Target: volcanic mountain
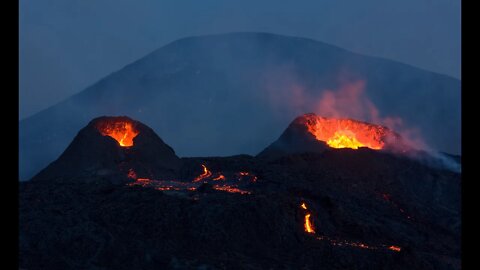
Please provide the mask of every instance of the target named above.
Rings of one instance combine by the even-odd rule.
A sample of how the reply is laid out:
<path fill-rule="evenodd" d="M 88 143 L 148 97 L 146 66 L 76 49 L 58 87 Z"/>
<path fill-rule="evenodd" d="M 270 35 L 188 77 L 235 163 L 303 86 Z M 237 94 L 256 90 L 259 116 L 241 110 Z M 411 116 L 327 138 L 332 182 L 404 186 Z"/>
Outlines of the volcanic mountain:
<path fill-rule="evenodd" d="M 358 121 L 351 119 L 338 119 L 321 117 L 311 113 L 298 117 L 293 121 L 277 140 L 257 155 L 257 157 L 275 157 L 286 154 L 310 152 L 323 152 L 330 147 L 337 148 L 348 148 L 357 149 L 361 147 L 365 147 L 378 150 L 400 152 L 404 152 L 409 148 L 403 140 L 400 135 L 383 126 L 376 125 Z"/>
<path fill-rule="evenodd" d="M 126 117 L 100 117 L 93 120 L 77 134 L 70 145 L 59 158 L 48 166 L 32 179 L 61 179 L 66 180 L 80 177 L 85 179 L 99 175 L 115 180 L 120 180 L 127 177 L 129 172 L 135 173 L 135 177 L 168 178 L 175 177 L 182 163 L 171 147 L 167 145 L 156 135 L 152 129 L 139 122 Z"/>
<path fill-rule="evenodd" d="M 345 126 L 322 144 L 299 124 L 329 123 L 333 120 L 308 114 L 299 117 L 287 128 L 299 132 L 290 136 L 291 142 L 306 138 L 321 151 L 293 151 L 268 159 L 249 156 L 179 158 L 150 128 L 128 117 L 99 117 L 82 129 L 60 157 L 30 181 L 20 183 L 20 267 L 26 269 L 321 269 L 460 269 L 460 173 L 429 166 L 415 160 L 402 157 L 402 153 L 366 147 L 336 148 L 329 145 L 339 141 L 366 144 L 365 137 L 346 132 Z M 385 139 L 396 134 L 379 126 L 348 119 L 355 124 L 348 127 L 370 127 L 382 131 L 378 142 L 393 143 Z"/>
<path fill-rule="evenodd" d="M 321 96 L 324 91 L 341 89 L 344 82 L 361 80 L 365 82 L 365 94 L 379 110 L 381 116 L 399 116 L 407 126 L 419 128 L 424 138 L 433 148 L 454 154 L 460 153 L 460 80 L 430 72 L 389 60 L 359 55 L 331 45 L 309 39 L 262 33 L 233 33 L 219 35 L 190 37 L 175 41 L 128 65 L 64 101 L 20 122 L 19 131 L 20 180 L 27 180 L 59 156 L 75 136 L 77 132 L 93 118 L 103 115 L 128 115 L 147 124 L 173 146 L 179 156 L 256 154 L 275 139 L 294 117 L 305 112 L 317 112 L 318 106 L 315 102 L 302 102 L 297 90 L 303 89 L 306 99 L 314 101 Z"/>

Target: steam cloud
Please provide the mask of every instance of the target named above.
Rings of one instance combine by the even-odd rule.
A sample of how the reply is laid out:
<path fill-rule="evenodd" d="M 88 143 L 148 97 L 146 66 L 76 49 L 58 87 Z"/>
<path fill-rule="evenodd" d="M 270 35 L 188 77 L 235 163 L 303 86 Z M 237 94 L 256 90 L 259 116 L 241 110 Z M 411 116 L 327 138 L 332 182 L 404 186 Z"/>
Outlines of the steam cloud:
<path fill-rule="evenodd" d="M 320 116 L 335 118 L 349 118 L 367 122 L 387 127 L 400 135 L 405 143 L 415 149 L 427 152 L 434 160 L 426 159 L 416 154 L 410 154 L 410 157 L 418 160 L 430 166 L 433 166 L 457 172 L 461 172 L 461 165 L 450 157 L 446 155 L 433 150 L 423 138 L 420 129 L 405 122 L 402 118 L 395 116 L 383 116 L 377 107 L 366 94 L 367 81 L 361 79 L 353 80 L 347 80 L 341 77 L 338 89 L 322 89 L 322 91 L 307 91 L 307 87 L 302 86 L 299 82 L 286 74 L 290 73 L 287 71 L 281 76 L 276 76 L 277 79 L 281 78 L 279 82 L 273 83 L 269 83 L 266 88 L 269 98 L 271 107 L 279 111 L 284 111 L 286 105 L 289 111 L 299 115 L 310 112 L 309 108 L 315 108 L 314 113 Z"/>
<path fill-rule="evenodd" d="M 422 138 L 419 128 L 408 126 L 400 117 L 392 116 L 388 116 L 382 117 L 374 103 L 369 99 L 365 93 L 366 82 L 363 80 L 343 83 L 338 90 L 324 90 L 316 106 L 318 115 L 326 117 L 343 118 L 351 118 L 385 126 L 400 134 L 405 142 L 414 148 L 429 151 L 431 149 Z"/>

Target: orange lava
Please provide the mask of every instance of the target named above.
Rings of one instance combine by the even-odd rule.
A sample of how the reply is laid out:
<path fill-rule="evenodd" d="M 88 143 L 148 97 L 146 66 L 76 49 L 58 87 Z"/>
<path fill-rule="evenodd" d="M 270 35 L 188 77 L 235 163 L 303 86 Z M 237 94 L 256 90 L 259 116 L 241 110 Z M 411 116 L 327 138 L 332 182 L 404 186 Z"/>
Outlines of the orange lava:
<path fill-rule="evenodd" d="M 103 136 L 109 136 L 113 138 L 118 141 L 119 145 L 123 147 L 128 147 L 133 146 L 133 140 L 139 133 L 139 131 L 135 129 L 131 122 L 123 121 L 106 121 L 98 124 L 97 127 L 100 132 Z"/>
<path fill-rule="evenodd" d="M 315 232 L 312 222 L 311 223 L 310 218 L 311 214 L 310 213 L 306 213 L 305 217 L 304 226 L 306 232 L 314 234 Z M 307 210 L 307 207 L 305 203 L 303 202 L 301 205 L 302 208 L 306 210 Z"/>
<path fill-rule="evenodd" d="M 136 181 L 137 177 L 137 176 L 134 170 L 133 169 L 129 169 L 127 177 L 133 179 L 135 179 Z"/>
<path fill-rule="evenodd" d="M 203 167 L 203 173 L 194 179 L 193 182 L 197 182 L 203 179 L 210 177 L 212 174 L 207 168 L 206 166 L 202 164 L 201 166 Z"/>
<path fill-rule="evenodd" d="M 389 246 L 388 245 L 374 246 L 368 245 L 364 243 L 345 240 L 334 239 L 329 237 L 325 235 L 315 235 L 315 231 L 311 222 L 310 219 L 311 214 L 307 212 L 305 216 L 304 228 L 307 233 L 314 234 L 316 239 L 323 241 L 328 241 L 331 245 L 340 247 L 344 246 L 348 246 L 357 248 L 374 250 L 385 249 L 391 250 L 397 252 L 401 251 L 401 248 L 393 245 Z M 301 205 L 301 209 L 308 210 L 306 205 L 303 201 Z"/>
<path fill-rule="evenodd" d="M 306 214 L 305 217 L 305 231 L 309 233 L 315 233 L 314 228 L 313 230 L 313 225 L 310 220 L 310 218 L 311 214 Z"/>
<path fill-rule="evenodd" d="M 147 178 L 137 178 L 135 182 L 129 183 L 126 185 L 131 186 L 139 186 L 146 187 L 151 186 L 154 182 L 155 181 Z"/>
<path fill-rule="evenodd" d="M 401 248 L 397 246 L 390 246 L 389 249 L 394 251 L 399 252 L 401 251 Z"/>
<path fill-rule="evenodd" d="M 301 207 L 306 210 L 307 208 L 305 203 L 303 203 L 302 202 Z"/>
<path fill-rule="evenodd" d="M 223 191 L 231 193 L 238 193 L 243 195 L 246 194 L 251 194 L 251 192 L 249 191 L 242 190 L 238 188 L 231 186 L 226 186 L 228 185 L 223 186 L 215 185 L 214 184 L 213 189 L 221 191 Z"/>
<path fill-rule="evenodd" d="M 377 246 L 369 245 L 365 244 L 365 243 L 348 241 L 348 240 L 333 239 L 329 237 L 325 236 L 316 236 L 316 240 L 326 241 L 330 243 L 331 245 L 339 247 L 352 247 L 364 249 L 375 250 L 382 250 L 387 249 L 392 251 L 399 252 L 401 251 L 401 248 L 397 246 L 393 246 L 381 245 Z"/>
<path fill-rule="evenodd" d="M 222 180 L 226 180 L 225 176 L 221 174 L 217 177 L 212 179 L 216 181 Z"/>
<path fill-rule="evenodd" d="M 305 115 L 306 124 L 309 132 L 315 136 L 317 140 L 323 141 L 333 148 L 348 148 L 357 149 L 360 147 L 366 147 L 378 150 L 384 148 L 384 142 L 383 140 L 389 130 L 382 126 L 370 124 L 350 119 L 338 119 L 319 117 L 311 114 L 309 115 Z"/>

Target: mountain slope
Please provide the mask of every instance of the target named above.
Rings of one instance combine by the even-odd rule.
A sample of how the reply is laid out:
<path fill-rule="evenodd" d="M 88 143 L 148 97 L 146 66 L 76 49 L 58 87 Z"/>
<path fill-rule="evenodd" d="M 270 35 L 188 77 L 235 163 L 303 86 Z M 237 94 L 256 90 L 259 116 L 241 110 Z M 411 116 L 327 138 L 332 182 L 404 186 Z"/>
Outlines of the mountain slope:
<path fill-rule="evenodd" d="M 108 76 L 76 95 L 54 106 L 20 122 L 20 180 L 28 180 L 42 168 L 59 156 L 81 127 L 87 124 L 90 119 L 102 115 L 128 115 L 145 123 L 165 138 L 180 156 L 230 155 L 243 153 L 256 154 L 277 137 L 288 123 L 297 115 L 316 110 L 318 105 L 313 102 L 302 103 L 295 99 L 295 89 L 302 88 L 308 96 L 319 97 L 324 89 L 338 89 L 345 78 L 352 80 L 364 80 L 366 84 L 366 94 L 378 108 L 382 116 L 400 116 L 407 125 L 420 128 L 427 142 L 439 150 L 455 154 L 460 152 L 460 81 L 452 78 L 388 60 L 358 55 L 330 45 L 308 39 L 261 33 L 233 33 L 221 35 L 193 37 L 178 40 L 151 53 L 143 58 Z"/>
<path fill-rule="evenodd" d="M 360 269 L 461 269 L 461 174 L 431 167 L 403 155 L 361 147 L 357 149 L 327 147 L 319 153 L 303 153 L 287 154 L 273 159 L 239 156 L 207 158 L 195 157 L 178 159 L 171 148 L 147 126 L 126 117 L 96 118 L 83 129 L 60 157 L 31 181 L 19 183 L 19 260 L 21 269 L 239 269 Z M 124 148 L 103 132 L 104 123 L 110 120 L 123 125 L 127 120 L 138 133 L 132 145 Z M 152 179 L 143 178 L 145 174 L 131 175 L 157 169 Z M 158 170 L 158 160 L 171 165 L 167 170 Z M 122 163 L 135 170 L 122 170 Z M 300 141 L 305 134 L 290 134 L 301 137 L 294 141 Z M 80 164 L 72 164 L 77 156 Z M 164 179 L 170 176 L 174 181 Z"/>

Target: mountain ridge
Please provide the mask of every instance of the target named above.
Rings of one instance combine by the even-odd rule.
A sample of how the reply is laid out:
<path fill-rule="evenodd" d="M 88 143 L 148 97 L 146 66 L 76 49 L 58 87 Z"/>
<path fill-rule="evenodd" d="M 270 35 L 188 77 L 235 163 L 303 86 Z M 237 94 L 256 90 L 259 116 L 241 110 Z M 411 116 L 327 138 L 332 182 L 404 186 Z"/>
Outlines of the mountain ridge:
<path fill-rule="evenodd" d="M 455 88 L 460 89 L 460 81 L 447 76 L 426 71 L 383 58 L 363 56 L 331 45 L 310 39 L 262 33 L 242 32 L 183 38 L 172 42 L 129 64 L 67 99 L 39 113 L 20 121 L 20 179 L 26 180 L 42 167 L 57 157 L 78 129 L 94 117 L 102 115 L 129 115 L 147 124 L 170 141 L 180 156 L 192 156 L 246 154 L 257 154 L 297 114 L 312 110 L 312 108 L 288 108 L 289 87 L 299 83 L 311 93 L 317 95 L 325 89 L 338 88 L 338 75 L 344 69 L 353 70 L 354 77 L 367 79 L 367 91 L 382 113 L 389 114 L 387 110 L 407 115 L 408 111 L 398 106 L 392 110 L 389 105 L 398 99 L 398 92 L 410 85 L 419 85 L 420 91 L 409 90 L 414 97 L 405 98 L 407 103 L 427 112 L 419 115 L 426 130 L 432 130 L 432 122 L 439 123 L 445 119 L 452 119 L 444 129 L 454 131 L 449 138 L 441 132 L 434 145 L 448 145 L 459 142 L 459 108 L 456 104 L 461 92 L 455 93 Z M 435 108 L 426 108 L 416 100 L 432 97 Z M 379 93 L 390 83 L 396 88 L 380 98 Z M 198 130 L 197 134 L 175 136 L 181 133 L 186 134 L 190 130 Z M 434 88 L 440 93 L 434 97 L 429 94 Z M 456 145 L 444 150 L 452 153 Z M 405 122 L 411 122 L 415 117 L 408 116 Z M 218 117 L 220 111 L 227 120 Z M 188 144 L 193 140 L 199 141 L 194 145 Z M 387 76 L 382 76 L 385 70 L 389 70 Z M 248 141 L 244 137 L 257 139 Z M 236 122 L 236 126 L 232 127 L 231 122 Z M 182 111 L 189 114 L 180 115 Z"/>
<path fill-rule="evenodd" d="M 461 269 L 461 174 L 431 166 L 405 157 L 401 153 L 386 152 L 363 147 L 356 149 L 327 147 L 320 152 L 299 152 L 268 159 L 247 156 L 178 158 L 173 148 L 150 128 L 127 116 L 95 118 L 83 128 L 60 157 L 31 181 L 19 183 L 19 264 L 24 269 L 188 269 L 196 268 L 215 269 L 236 269 L 239 265 L 252 269 L 347 269 Z"/>
<path fill-rule="evenodd" d="M 76 96 L 89 89 L 98 83 L 99 83 L 108 77 L 117 73 L 125 69 L 140 63 L 146 58 L 153 55 L 158 51 L 168 46 L 173 46 L 175 43 L 185 41 L 192 39 L 204 37 L 211 37 L 231 35 L 242 34 L 255 34 L 268 35 L 281 36 L 303 40 L 318 43 L 322 43 L 328 46 L 338 49 L 341 51 L 377 59 L 381 61 L 394 62 L 401 65 L 419 70 L 426 72 L 431 73 L 451 79 L 460 81 L 462 80 L 447 74 L 433 71 L 410 64 L 395 60 L 393 60 L 383 57 L 373 55 L 365 54 L 342 48 L 332 44 L 310 38 L 297 36 L 292 36 L 274 33 L 264 32 L 251 32 L 247 31 L 243 32 L 241 31 L 239 32 L 228 32 L 215 34 L 201 35 L 188 36 L 177 39 L 162 46 L 146 54 L 140 58 L 130 63 L 126 64 L 120 68 L 106 75 L 102 78 L 94 82 L 82 90 L 70 96 L 59 102 L 37 112 L 29 116 L 19 120 L 21 122 L 29 119 L 41 113 L 43 113 L 53 107 L 59 105 L 64 102 Z"/>

